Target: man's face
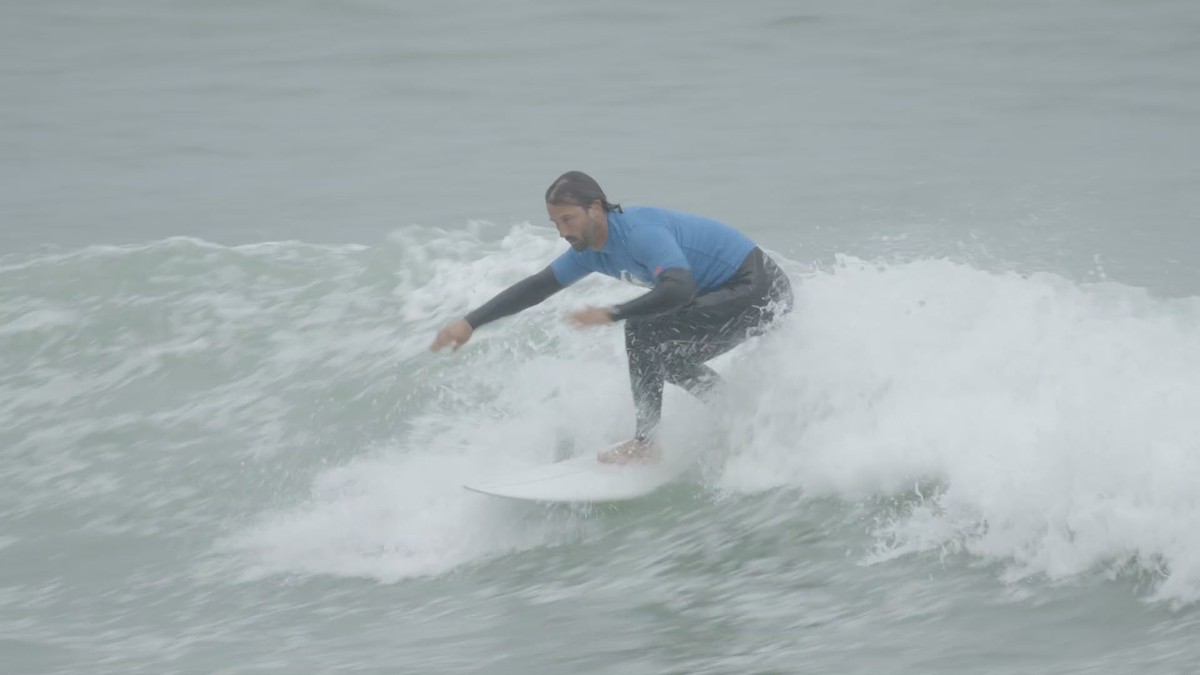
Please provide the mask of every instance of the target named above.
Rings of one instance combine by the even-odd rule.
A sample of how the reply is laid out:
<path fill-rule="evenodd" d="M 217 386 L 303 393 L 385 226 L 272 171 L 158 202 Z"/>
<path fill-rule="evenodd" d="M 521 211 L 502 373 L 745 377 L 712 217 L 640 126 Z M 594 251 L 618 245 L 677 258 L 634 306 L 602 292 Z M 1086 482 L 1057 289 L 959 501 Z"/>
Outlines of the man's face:
<path fill-rule="evenodd" d="M 599 238 L 603 216 L 603 210 L 598 202 L 592 204 L 588 209 L 575 205 L 546 204 L 549 216 L 556 226 L 560 237 L 567 241 L 576 251 L 582 251 L 590 247 L 594 247 Z"/>

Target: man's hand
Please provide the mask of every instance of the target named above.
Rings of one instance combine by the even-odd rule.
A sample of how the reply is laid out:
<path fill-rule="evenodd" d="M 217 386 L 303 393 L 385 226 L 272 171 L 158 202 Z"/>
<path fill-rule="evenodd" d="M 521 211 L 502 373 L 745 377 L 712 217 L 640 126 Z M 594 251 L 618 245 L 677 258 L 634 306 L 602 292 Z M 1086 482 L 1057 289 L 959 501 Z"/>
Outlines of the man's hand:
<path fill-rule="evenodd" d="M 586 309 L 572 313 L 569 318 L 572 323 L 577 327 L 595 326 L 608 324 L 613 322 L 610 308 L 598 307 L 590 307 Z"/>
<path fill-rule="evenodd" d="M 449 345 L 453 346 L 452 352 L 456 350 L 468 341 L 473 333 L 473 329 L 469 323 L 465 320 L 460 319 L 449 324 L 438 333 L 430 347 L 431 351 L 437 352 Z"/>

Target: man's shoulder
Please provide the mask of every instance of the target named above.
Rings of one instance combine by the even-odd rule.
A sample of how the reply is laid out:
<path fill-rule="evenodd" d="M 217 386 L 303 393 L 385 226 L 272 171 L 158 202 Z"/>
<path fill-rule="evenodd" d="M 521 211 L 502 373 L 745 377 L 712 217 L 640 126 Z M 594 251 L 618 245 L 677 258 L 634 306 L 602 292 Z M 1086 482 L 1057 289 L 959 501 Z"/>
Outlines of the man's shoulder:
<path fill-rule="evenodd" d="M 556 259 L 574 262 L 589 263 L 597 257 L 596 252 L 590 249 L 586 249 L 582 251 L 577 250 L 571 247 L 569 247 L 556 257 Z"/>
<path fill-rule="evenodd" d="M 589 249 L 584 251 L 579 251 L 569 247 L 553 259 L 552 264 L 557 265 L 569 264 L 578 265 L 588 268 L 592 268 L 596 259 L 595 253 Z"/>
<path fill-rule="evenodd" d="M 619 215 L 623 221 L 631 225 L 652 224 L 662 224 L 678 213 L 669 209 L 646 205 L 632 205 L 623 207 Z"/>
<path fill-rule="evenodd" d="M 675 225 L 708 224 L 730 227 L 730 226 L 713 218 L 688 211 L 654 206 L 636 205 L 625 207 L 625 221 L 634 227 L 641 225 Z"/>
<path fill-rule="evenodd" d="M 667 209 L 657 207 L 637 205 L 623 208 L 625 212 L 621 214 L 621 221 L 631 242 L 642 243 L 648 240 L 653 240 L 665 231 L 669 233 L 673 224 L 678 222 L 677 214 Z"/>

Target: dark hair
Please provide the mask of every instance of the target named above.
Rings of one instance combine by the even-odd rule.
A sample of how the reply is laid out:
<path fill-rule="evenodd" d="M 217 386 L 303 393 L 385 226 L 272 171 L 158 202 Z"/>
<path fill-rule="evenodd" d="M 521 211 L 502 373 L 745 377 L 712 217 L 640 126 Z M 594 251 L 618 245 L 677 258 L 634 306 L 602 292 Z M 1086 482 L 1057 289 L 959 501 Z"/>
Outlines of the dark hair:
<path fill-rule="evenodd" d="M 622 211 L 620 204 L 611 204 L 607 199 L 598 183 L 591 176 L 579 171 L 570 171 L 563 174 L 550 185 L 546 192 L 545 200 L 547 204 L 564 205 L 576 205 L 586 209 L 596 202 L 600 202 L 605 211 Z"/>

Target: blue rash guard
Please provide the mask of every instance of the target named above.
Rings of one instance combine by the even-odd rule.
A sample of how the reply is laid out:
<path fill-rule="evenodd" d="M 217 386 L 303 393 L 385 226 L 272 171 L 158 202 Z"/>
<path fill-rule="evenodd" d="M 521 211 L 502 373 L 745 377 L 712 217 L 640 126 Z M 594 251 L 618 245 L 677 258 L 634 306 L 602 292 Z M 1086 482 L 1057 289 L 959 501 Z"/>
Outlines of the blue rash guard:
<path fill-rule="evenodd" d="M 716 220 L 692 214 L 647 206 L 634 206 L 608 212 L 608 237 L 602 250 L 566 251 L 551 263 L 550 267 L 557 281 L 565 288 L 591 272 L 597 272 L 642 286 L 653 286 L 662 272 L 668 269 L 689 270 L 699 290 L 703 292 L 717 287 L 729 280 L 756 245 L 753 241 L 737 230 Z"/>
<path fill-rule="evenodd" d="M 691 214 L 659 208 L 635 207 L 607 212 L 608 234 L 602 250 L 566 251 L 542 271 L 515 284 L 466 316 L 465 320 L 474 328 L 537 304 L 590 273 L 597 272 L 638 285 L 653 288 L 649 292 L 609 310 L 613 321 L 656 315 L 680 307 L 696 296 L 718 288 L 733 278 L 756 248 L 754 242 L 733 228 L 715 220 Z"/>

